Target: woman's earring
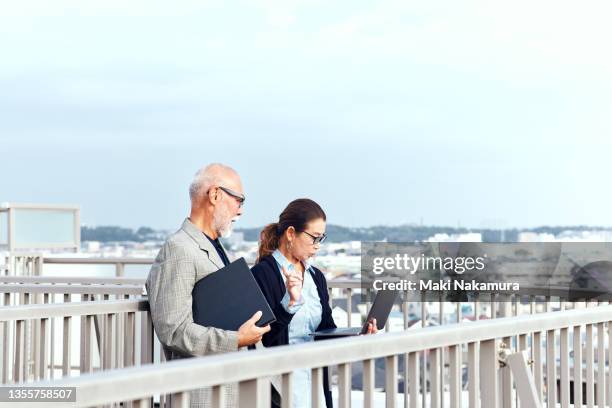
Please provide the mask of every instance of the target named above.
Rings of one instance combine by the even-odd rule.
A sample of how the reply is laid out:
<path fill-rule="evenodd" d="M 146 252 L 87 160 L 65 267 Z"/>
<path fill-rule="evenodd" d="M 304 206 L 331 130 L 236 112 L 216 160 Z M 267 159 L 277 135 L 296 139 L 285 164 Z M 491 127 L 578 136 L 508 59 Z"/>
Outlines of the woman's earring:
<path fill-rule="evenodd" d="M 288 241 L 287 244 L 287 251 L 290 251 L 292 247 L 292 241 Z"/>

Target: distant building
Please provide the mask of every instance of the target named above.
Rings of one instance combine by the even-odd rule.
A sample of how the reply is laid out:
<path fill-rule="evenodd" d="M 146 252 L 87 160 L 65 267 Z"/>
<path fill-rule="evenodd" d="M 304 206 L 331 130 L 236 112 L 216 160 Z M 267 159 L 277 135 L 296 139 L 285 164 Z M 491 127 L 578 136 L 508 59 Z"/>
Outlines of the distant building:
<path fill-rule="evenodd" d="M 555 235 L 547 233 L 523 232 L 518 233 L 518 242 L 555 242 L 556 240 Z"/>
<path fill-rule="evenodd" d="M 518 234 L 518 238 L 519 242 L 612 242 L 612 231 L 608 230 L 584 230 L 580 231 L 572 230 L 567 230 L 555 235 L 547 233 L 522 232 Z"/>
<path fill-rule="evenodd" d="M 98 241 L 88 241 L 84 242 L 84 248 L 86 252 L 99 252 L 101 248 L 101 243 Z"/>
<path fill-rule="evenodd" d="M 235 231 L 228 237 L 223 239 L 224 243 L 231 247 L 233 247 L 241 245 L 244 241 L 244 233 Z"/>
<path fill-rule="evenodd" d="M 438 233 L 431 237 L 426 240 L 426 242 L 482 242 L 482 233 L 466 233 L 454 234 Z"/>

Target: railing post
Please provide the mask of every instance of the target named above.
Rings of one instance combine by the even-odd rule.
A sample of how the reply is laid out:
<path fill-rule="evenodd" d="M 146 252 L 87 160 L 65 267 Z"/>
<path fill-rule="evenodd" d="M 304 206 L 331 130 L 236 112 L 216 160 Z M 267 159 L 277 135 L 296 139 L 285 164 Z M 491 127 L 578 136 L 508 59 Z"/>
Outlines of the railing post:
<path fill-rule="evenodd" d="M 605 406 L 606 400 L 606 383 L 605 360 L 605 339 L 604 322 L 597 323 L 597 357 L 598 361 L 597 368 L 597 380 L 596 384 L 597 390 L 597 397 L 596 402 L 599 407 Z"/>
<path fill-rule="evenodd" d="M 352 288 L 347 288 L 347 325 L 348 327 L 352 327 L 352 292 L 353 294 Z"/>
<path fill-rule="evenodd" d="M 42 318 L 40 324 L 40 328 L 39 347 L 39 353 L 38 357 L 40 360 L 38 368 L 39 369 L 38 376 L 39 379 L 46 380 L 48 377 L 47 364 L 48 356 L 47 349 L 47 345 L 49 322 L 49 318 Z"/>
<path fill-rule="evenodd" d="M 574 384 L 574 388 L 573 403 L 575 408 L 579 408 L 582 407 L 583 399 L 582 378 L 583 380 L 582 353 L 581 326 L 575 326 L 573 332 L 573 360 L 574 374 L 573 378 Z"/>
<path fill-rule="evenodd" d="M 546 336 L 546 366 L 547 372 L 546 376 L 547 404 L 548 408 L 555 408 L 556 406 L 557 389 L 556 374 L 555 331 L 554 330 L 548 330 Z"/>
<path fill-rule="evenodd" d="M 398 381 L 398 360 L 396 355 L 392 355 L 385 358 L 385 383 L 386 405 L 388 407 L 394 407 L 397 405 Z"/>
<path fill-rule="evenodd" d="M 569 408 L 570 402 L 570 398 L 569 353 L 569 337 L 567 328 L 562 328 L 560 332 L 560 398 L 561 408 Z"/>
<path fill-rule="evenodd" d="M 126 367 L 135 366 L 135 312 L 128 312 L 125 319 L 124 355 L 123 366 Z"/>
<path fill-rule="evenodd" d="M 2 377 L 1 379 L 3 384 L 8 383 L 9 377 L 9 354 L 8 354 L 10 343 L 12 338 L 11 331 L 12 325 L 8 322 L 1 323 L 3 328 L 2 333 L 2 360 L 1 365 Z M 3 297 L 3 306 L 10 306 L 10 293 L 5 293 Z"/>
<path fill-rule="evenodd" d="M 24 330 L 24 345 L 23 366 L 23 381 L 28 381 L 30 377 L 30 363 L 33 359 L 32 350 L 32 331 L 33 321 L 29 319 L 25 321 Z M 26 292 L 23 297 L 23 305 L 27 305 L 31 304 L 32 300 L 36 295 Z"/>
<path fill-rule="evenodd" d="M 212 386 L 212 407 L 215 408 L 223 408 L 226 406 L 225 401 L 225 386 L 223 385 Z"/>
<path fill-rule="evenodd" d="M 350 363 L 343 364 L 338 364 L 338 399 L 340 408 L 350 408 L 351 388 Z"/>
<path fill-rule="evenodd" d="M 536 388 L 540 401 L 542 401 L 543 387 L 542 357 L 541 342 L 541 332 L 534 332 L 532 335 L 532 352 L 534 364 L 533 371 L 534 369 L 534 379 Z"/>
<path fill-rule="evenodd" d="M 515 405 L 514 402 L 514 394 L 512 384 L 512 375 L 511 371 L 509 367 L 506 366 L 499 369 L 500 377 L 501 385 L 500 383 L 501 395 L 501 406 L 504 408 L 511 408 Z M 512 341 L 511 337 L 505 337 L 503 340 L 503 345 L 506 349 L 507 352 L 509 352 Z M 510 312 L 507 310 L 508 302 L 503 303 L 505 309 L 504 313 Z"/>
<path fill-rule="evenodd" d="M 85 373 L 89 373 L 93 371 L 93 352 L 92 331 L 93 315 L 87 315 L 82 319 L 83 325 L 81 331 L 83 338 L 83 348 L 81 352 L 81 374 Z"/>
<path fill-rule="evenodd" d="M 405 403 L 405 408 L 417 408 L 419 403 L 419 353 L 415 352 L 412 352 L 405 355 L 407 366 L 404 381 Z M 408 401 L 408 393 L 410 397 Z"/>
<path fill-rule="evenodd" d="M 497 382 L 498 362 L 497 348 L 495 339 L 482 341 L 480 344 L 480 355 L 481 395 L 482 407 L 491 408 L 498 408 L 498 386 Z"/>
<path fill-rule="evenodd" d="M 281 394 L 282 392 L 282 408 L 289 408 L 293 407 L 293 373 L 289 372 L 291 373 L 286 373 L 282 375 Z"/>
<path fill-rule="evenodd" d="M 13 368 L 14 367 L 13 382 L 17 383 L 24 380 L 24 373 L 23 369 L 25 356 L 24 358 L 25 326 L 25 320 L 16 320 L 15 338 L 16 340 L 14 345 L 15 349 L 15 356 Z"/>
<path fill-rule="evenodd" d="M 586 369 L 586 387 L 587 407 L 591 408 L 595 406 L 594 383 L 594 354 L 593 347 L 594 349 L 593 334 L 593 324 L 586 324 L 586 347 L 585 351 Z"/>
<path fill-rule="evenodd" d="M 375 364 L 375 360 L 370 359 L 363 361 L 363 382 L 364 404 L 364 408 L 374 408 L 374 401 L 373 396 L 375 385 Z"/>
<path fill-rule="evenodd" d="M 323 408 L 321 403 L 323 391 L 323 369 L 319 367 L 320 368 L 313 368 L 311 371 L 311 400 L 313 408 Z"/>
<path fill-rule="evenodd" d="M 154 362 L 154 343 L 153 345 L 154 337 L 153 326 L 150 311 L 141 312 L 141 319 L 140 338 L 141 342 L 140 347 L 140 364 L 142 365 L 152 363 Z M 141 405 L 153 407 L 154 402 L 152 397 L 141 401 Z"/>
<path fill-rule="evenodd" d="M 49 357 L 51 354 L 50 347 L 51 346 L 47 347 L 47 343 L 51 344 L 51 337 L 50 330 L 52 323 L 53 319 L 46 318 L 41 320 L 41 341 L 40 345 L 41 349 L 41 378 L 45 380 L 49 378 Z M 42 304 L 49 304 L 51 295 L 48 293 L 42 293 Z"/>
<path fill-rule="evenodd" d="M 460 359 L 461 345 L 455 345 L 449 347 L 449 360 L 450 394 L 450 402 L 451 408 L 459 408 L 461 404 L 461 380 Z"/>
<path fill-rule="evenodd" d="M 33 321 L 33 339 L 34 345 L 33 350 L 32 357 L 34 361 L 34 379 L 39 380 L 40 378 L 39 374 L 41 371 L 40 365 L 41 361 L 40 357 L 41 355 L 41 338 L 42 321 L 39 319 Z M 34 270 L 33 274 L 36 276 L 40 275 L 42 271 L 42 255 L 39 255 L 34 258 Z M 33 295 L 33 302 L 31 303 L 37 304 L 42 303 L 42 299 L 43 295 L 39 293 Z"/>
<path fill-rule="evenodd" d="M 190 393 L 186 391 L 185 392 L 181 392 L 173 394 L 172 394 L 171 398 L 172 402 L 172 408 L 189 408 L 190 404 Z"/>
<path fill-rule="evenodd" d="M 141 365 L 151 363 L 154 361 L 154 351 L 153 342 L 154 338 L 153 327 L 150 312 L 142 312 L 141 319 Z"/>
<path fill-rule="evenodd" d="M 70 375 L 71 359 L 71 326 L 72 316 L 65 316 L 63 319 L 63 331 L 62 354 L 62 376 L 66 377 Z M 64 303 L 70 303 L 71 299 L 70 294 L 64 294 Z"/>
<path fill-rule="evenodd" d="M 430 404 L 431 408 L 440 408 L 441 388 L 440 358 L 440 354 L 443 349 L 430 349 Z"/>
<path fill-rule="evenodd" d="M 445 359 L 445 354 L 446 348 L 439 348 L 438 360 L 439 358 L 439 379 L 440 383 L 439 390 L 439 408 L 445 408 L 444 389 L 445 375 L 445 368 L 446 364 Z M 445 304 L 442 293 L 440 293 L 439 302 L 438 304 L 439 308 L 439 321 L 440 325 L 445 325 L 445 314 L 444 307 L 445 309 Z"/>
<path fill-rule="evenodd" d="M 79 363 L 80 371 L 80 376 L 87 371 L 87 360 L 89 357 L 89 344 L 90 338 L 88 337 L 90 334 L 89 328 L 87 326 L 87 316 L 81 316 L 79 320 L 80 320 L 80 359 Z M 81 302 L 85 302 L 88 301 L 88 294 L 81 294 Z"/>
<path fill-rule="evenodd" d="M 72 317 L 68 316 L 63 318 L 63 343 L 62 366 L 62 374 L 64 377 L 70 375 L 71 367 L 71 331 L 71 323 Z"/>
<path fill-rule="evenodd" d="M 104 314 L 105 325 L 103 345 L 104 357 L 102 363 L 103 370 L 107 370 L 113 368 L 115 360 L 115 352 L 116 354 L 115 341 L 116 335 L 114 322 L 116 319 L 116 314 L 112 313 Z"/>
<path fill-rule="evenodd" d="M 427 368 L 428 362 L 428 356 L 426 350 L 422 350 L 421 355 L 422 359 L 421 372 L 422 398 L 421 397 L 422 408 L 427 408 L 427 398 L 426 396 L 427 392 L 426 387 L 428 378 L 428 372 Z M 420 304 L 421 310 L 421 321 L 422 327 L 426 327 L 428 324 L 427 320 L 428 312 L 427 295 L 425 291 L 422 291 Z"/>
<path fill-rule="evenodd" d="M 607 346 L 609 367 L 612 367 L 612 321 L 607 321 L 608 337 L 608 344 Z M 612 371 L 609 371 L 608 382 L 607 395 L 608 401 L 608 405 L 612 406 Z"/>
<path fill-rule="evenodd" d="M 266 378 L 259 378 L 251 380 L 239 382 L 239 408 L 270 408 L 270 381 Z"/>
<path fill-rule="evenodd" d="M 480 366 L 479 355 L 479 344 L 476 342 L 472 342 L 468 344 L 468 390 L 469 408 L 480 408 L 480 398 L 479 391 L 480 377 L 479 370 Z"/>

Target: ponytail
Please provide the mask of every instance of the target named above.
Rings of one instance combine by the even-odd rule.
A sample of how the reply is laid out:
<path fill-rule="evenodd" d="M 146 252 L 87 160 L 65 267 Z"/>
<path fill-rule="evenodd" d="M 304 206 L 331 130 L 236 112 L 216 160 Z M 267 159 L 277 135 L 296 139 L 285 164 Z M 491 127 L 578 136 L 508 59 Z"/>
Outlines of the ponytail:
<path fill-rule="evenodd" d="M 278 232 L 279 223 L 271 223 L 264 228 L 260 234 L 260 240 L 259 247 L 257 263 L 266 256 L 271 255 L 279 246 L 280 235 Z"/>

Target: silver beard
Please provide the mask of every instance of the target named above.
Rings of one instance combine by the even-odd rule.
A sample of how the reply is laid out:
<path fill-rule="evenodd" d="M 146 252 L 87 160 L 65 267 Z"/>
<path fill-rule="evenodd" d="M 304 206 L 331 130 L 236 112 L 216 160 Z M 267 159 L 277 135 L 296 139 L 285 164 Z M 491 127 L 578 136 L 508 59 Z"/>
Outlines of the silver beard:
<path fill-rule="evenodd" d="M 213 217 L 214 228 L 218 235 L 223 238 L 227 238 L 230 237 L 233 231 L 233 222 L 238 220 L 239 217 L 229 218 L 229 214 L 224 211 L 220 211 L 215 213 Z"/>

